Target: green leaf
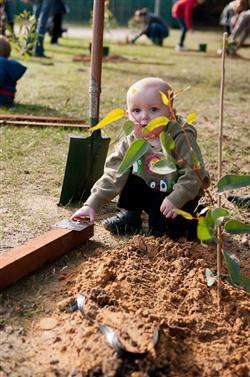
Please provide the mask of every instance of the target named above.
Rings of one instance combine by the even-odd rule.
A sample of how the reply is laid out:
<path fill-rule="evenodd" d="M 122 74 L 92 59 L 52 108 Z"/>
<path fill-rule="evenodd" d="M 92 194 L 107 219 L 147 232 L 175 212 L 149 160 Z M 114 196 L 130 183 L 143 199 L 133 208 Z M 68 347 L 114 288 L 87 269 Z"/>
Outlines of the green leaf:
<path fill-rule="evenodd" d="M 163 152 L 166 158 L 168 157 L 168 156 L 175 147 L 175 143 L 173 139 L 168 132 L 161 132 L 160 135 L 160 140 Z"/>
<path fill-rule="evenodd" d="M 219 180 L 217 184 L 217 188 L 218 192 L 222 192 L 226 190 L 231 190 L 243 187 L 248 186 L 250 185 L 250 175 L 225 175 Z"/>
<path fill-rule="evenodd" d="M 192 147 L 191 148 L 191 153 L 193 165 L 193 169 L 200 169 L 200 162 L 195 151 L 194 151 Z"/>
<path fill-rule="evenodd" d="M 250 224 L 245 224 L 237 220 L 230 220 L 226 222 L 224 226 L 225 231 L 231 234 L 242 234 L 246 233 L 250 234 Z"/>
<path fill-rule="evenodd" d="M 144 139 L 138 138 L 131 144 L 124 157 L 118 170 L 118 174 L 122 174 L 127 170 L 151 148 L 150 144 L 145 140 Z"/>
<path fill-rule="evenodd" d="M 134 123 L 130 120 L 128 120 L 124 123 L 123 128 L 123 130 L 126 136 L 127 136 L 132 132 L 134 127 Z"/>
<path fill-rule="evenodd" d="M 214 227 L 218 226 L 219 225 L 223 222 L 225 217 L 229 216 L 229 211 L 223 208 L 219 207 L 218 208 L 212 209 L 211 212 L 211 217 L 214 223 Z"/>
<path fill-rule="evenodd" d="M 234 255 L 229 254 L 227 251 L 223 250 L 223 253 L 226 265 L 232 282 L 235 284 L 240 285 L 240 263 L 237 257 Z"/>
<path fill-rule="evenodd" d="M 247 291 L 248 292 L 250 292 L 250 278 L 246 276 L 242 275 L 240 275 L 240 283 L 241 287 Z"/>
<path fill-rule="evenodd" d="M 212 239 L 213 237 L 211 233 L 210 232 L 209 227 L 208 225 L 205 217 L 200 217 L 198 221 L 197 234 L 198 238 L 202 241 L 207 241 Z"/>
<path fill-rule="evenodd" d="M 210 287 L 216 282 L 217 278 L 216 274 L 215 276 L 214 273 L 208 268 L 206 268 L 205 271 L 206 279 L 208 288 L 209 287 Z"/>
<path fill-rule="evenodd" d="M 157 174 L 164 175 L 170 174 L 176 171 L 177 170 L 176 165 L 171 161 L 169 161 L 165 159 L 164 160 L 160 160 L 155 163 L 151 168 L 150 166 L 150 170 Z"/>

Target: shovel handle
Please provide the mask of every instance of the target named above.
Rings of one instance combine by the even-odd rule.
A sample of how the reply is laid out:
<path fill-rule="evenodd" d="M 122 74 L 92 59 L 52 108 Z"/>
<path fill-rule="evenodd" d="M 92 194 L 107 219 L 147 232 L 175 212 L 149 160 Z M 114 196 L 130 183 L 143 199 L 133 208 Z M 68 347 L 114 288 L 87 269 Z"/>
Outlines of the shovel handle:
<path fill-rule="evenodd" d="M 93 9 L 93 33 L 92 38 L 91 59 L 90 76 L 89 99 L 89 122 L 91 127 L 98 123 L 99 117 L 100 94 L 101 92 L 101 77 L 102 65 L 103 43 L 104 17 L 105 0 L 94 0 Z"/>

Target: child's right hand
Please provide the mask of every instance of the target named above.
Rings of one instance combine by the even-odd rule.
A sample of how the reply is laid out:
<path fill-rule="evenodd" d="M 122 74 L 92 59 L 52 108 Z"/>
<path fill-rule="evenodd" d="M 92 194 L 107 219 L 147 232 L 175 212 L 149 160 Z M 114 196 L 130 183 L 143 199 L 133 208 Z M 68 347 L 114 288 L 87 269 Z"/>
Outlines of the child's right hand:
<path fill-rule="evenodd" d="M 89 218 L 89 222 L 92 223 L 94 222 L 96 215 L 96 210 L 88 206 L 85 205 L 79 209 L 71 216 L 71 220 L 75 221 L 79 220 L 83 220 L 84 216 L 85 217 Z"/>

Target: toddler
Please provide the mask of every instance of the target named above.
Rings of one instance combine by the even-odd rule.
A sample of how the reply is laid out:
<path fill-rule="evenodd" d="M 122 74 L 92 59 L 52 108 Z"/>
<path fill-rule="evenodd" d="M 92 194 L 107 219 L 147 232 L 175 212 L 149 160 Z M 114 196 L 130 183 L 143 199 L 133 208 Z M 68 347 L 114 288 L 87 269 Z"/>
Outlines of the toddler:
<path fill-rule="evenodd" d="M 27 68 L 20 63 L 15 60 L 9 58 L 11 51 L 11 46 L 7 38 L 3 36 L 0 36 L 0 105 L 13 105 L 16 89 L 16 85 L 17 81 L 22 77 L 25 72 Z"/>
<path fill-rule="evenodd" d="M 157 236 L 161 236 L 165 234 L 174 239 L 185 236 L 191 239 L 196 237 L 196 223 L 187 220 L 176 214 L 175 208 L 182 209 L 191 213 L 196 209 L 204 188 L 208 184 L 209 176 L 205 169 L 201 153 L 196 141 L 196 131 L 192 125 L 186 124 L 183 128 L 183 120 L 175 114 L 173 106 L 173 92 L 168 83 L 159 78 L 148 77 L 134 83 L 129 89 L 127 95 L 127 116 L 133 123 L 133 130 L 130 135 L 124 137 L 111 155 L 107 158 L 103 175 L 95 184 L 91 190 L 91 194 L 83 206 L 72 215 L 71 219 L 76 220 L 86 216 L 93 222 L 99 208 L 119 194 L 118 206 L 121 210 L 117 215 L 104 220 L 104 227 L 113 233 L 119 234 L 139 232 L 142 226 L 141 215 L 144 210 L 148 215 L 148 222 L 150 234 Z M 174 141 L 174 147 L 171 152 L 174 161 L 178 161 L 176 171 L 162 174 L 155 173 L 152 168 L 155 162 L 162 160 L 164 153 L 160 140 L 161 132 L 168 133 Z M 151 146 L 140 159 L 135 162 L 130 170 L 119 175 L 117 171 L 131 143 L 138 138 L 146 139 Z M 145 133 L 145 128 L 154 118 L 165 117 L 171 121 L 166 125 Z M 172 93 L 168 105 L 164 104 L 161 92 L 168 96 Z M 198 167 L 194 172 L 193 165 L 193 153 L 198 161 Z"/>

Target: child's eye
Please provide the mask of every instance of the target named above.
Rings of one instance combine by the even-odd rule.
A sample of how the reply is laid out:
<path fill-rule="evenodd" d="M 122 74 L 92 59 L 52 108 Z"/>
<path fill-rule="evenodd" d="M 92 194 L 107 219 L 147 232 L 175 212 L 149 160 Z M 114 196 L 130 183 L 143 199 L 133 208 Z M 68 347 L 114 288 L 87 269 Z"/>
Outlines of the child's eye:
<path fill-rule="evenodd" d="M 159 109 L 156 107 L 152 107 L 151 110 L 153 113 L 157 112 Z"/>
<path fill-rule="evenodd" d="M 140 109 L 138 108 L 134 109 L 133 110 L 134 113 L 139 113 L 140 111 Z"/>

